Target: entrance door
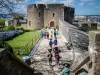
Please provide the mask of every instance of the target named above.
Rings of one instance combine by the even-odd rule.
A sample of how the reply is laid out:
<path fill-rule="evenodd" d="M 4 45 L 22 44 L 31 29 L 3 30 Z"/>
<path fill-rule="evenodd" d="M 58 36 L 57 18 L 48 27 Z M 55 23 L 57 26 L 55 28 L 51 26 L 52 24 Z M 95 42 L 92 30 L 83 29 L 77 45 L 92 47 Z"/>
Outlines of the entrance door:
<path fill-rule="evenodd" d="M 50 23 L 50 27 L 54 27 L 54 21 L 51 21 Z"/>

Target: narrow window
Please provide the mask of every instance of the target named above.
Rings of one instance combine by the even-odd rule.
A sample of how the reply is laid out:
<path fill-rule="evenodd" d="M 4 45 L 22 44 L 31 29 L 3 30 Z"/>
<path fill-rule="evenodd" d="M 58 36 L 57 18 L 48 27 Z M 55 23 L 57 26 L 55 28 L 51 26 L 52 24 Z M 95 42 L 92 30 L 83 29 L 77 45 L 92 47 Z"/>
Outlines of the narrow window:
<path fill-rule="evenodd" d="M 41 17 L 41 12 L 39 12 L 39 17 Z"/>
<path fill-rule="evenodd" d="M 29 26 L 31 26 L 31 21 L 29 21 Z"/>
<path fill-rule="evenodd" d="M 55 13 L 53 13 L 53 17 L 55 17 Z"/>

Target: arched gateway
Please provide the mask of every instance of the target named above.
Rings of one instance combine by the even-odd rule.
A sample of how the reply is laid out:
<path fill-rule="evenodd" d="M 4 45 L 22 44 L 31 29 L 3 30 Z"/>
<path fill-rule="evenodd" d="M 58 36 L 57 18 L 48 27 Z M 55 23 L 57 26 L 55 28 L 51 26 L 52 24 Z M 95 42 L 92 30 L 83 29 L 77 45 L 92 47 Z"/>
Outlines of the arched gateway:
<path fill-rule="evenodd" d="M 55 25 L 54 21 L 51 21 L 50 24 L 50 28 L 55 27 Z"/>

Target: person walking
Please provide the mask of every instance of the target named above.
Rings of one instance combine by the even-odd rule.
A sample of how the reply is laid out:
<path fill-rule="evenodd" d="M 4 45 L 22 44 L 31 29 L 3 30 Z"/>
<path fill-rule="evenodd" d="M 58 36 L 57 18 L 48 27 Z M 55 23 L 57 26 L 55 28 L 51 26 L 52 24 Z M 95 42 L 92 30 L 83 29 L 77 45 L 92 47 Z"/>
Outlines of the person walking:
<path fill-rule="evenodd" d="M 61 58 L 62 57 L 58 54 L 60 53 L 56 54 L 55 53 L 56 65 L 58 68 L 59 66 L 59 61 Z"/>
<path fill-rule="evenodd" d="M 52 54 L 52 50 L 50 49 L 48 50 L 49 52 L 47 56 L 49 61 L 49 64 L 51 67 L 52 63 L 52 59 L 53 55 Z"/>
<path fill-rule="evenodd" d="M 58 37 L 59 33 L 57 29 L 56 30 L 56 37 Z"/>
<path fill-rule="evenodd" d="M 56 36 L 54 42 L 54 47 L 57 46 L 58 43 L 57 38 Z"/>
<path fill-rule="evenodd" d="M 61 72 L 61 75 L 69 75 L 71 71 L 72 72 L 71 68 L 70 70 L 70 65 L 66 63 L 65 62 L 64 67 Z"/>
<path fill-rule="evenodd" d="M 56 29 L 54 27 L 54 36 L 56 39 Z"/>
<path fill-rule="evenodd" d="M 43 33 L 41 29 L 40 34 L 41 38 L 43 38 Z"/>
<path fill-rule="evenodd" d="M 53 44 L 52 39 L 50 39 L 49 44 L 49 45 L 52 50 L 52 46 Z"/>
<path fill-rule="evenodd" d="M 44 32 L 43 30 L 42 36 L 44 39 Z"/>
<path fill-rule="evenodd" d="M 44 39 L 46 39 L 46 32 L 44 32 Z"/>
<path fill-rule="evenodd" d="M 59 54 L 61 51 L 57 48 L 59 47 L 55 47 L 54 49 L 53 47 L 53 51 L 55 55 L 55 56 Z"/>
<path fill-rule="evenodd" d="M 49 32 L 47 32 L 47 39 L 49 39 Z"/>
<path fill-rule="evenodd" d="M 53 33 L 52 30 L 50 34 L 52 40 L 53 37 Z"/>

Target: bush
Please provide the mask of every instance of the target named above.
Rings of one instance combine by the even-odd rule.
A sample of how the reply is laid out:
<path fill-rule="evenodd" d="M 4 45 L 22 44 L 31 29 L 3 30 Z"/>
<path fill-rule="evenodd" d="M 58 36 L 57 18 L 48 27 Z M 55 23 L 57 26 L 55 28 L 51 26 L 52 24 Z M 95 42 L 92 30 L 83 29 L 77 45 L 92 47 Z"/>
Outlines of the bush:
<path fill-rule="evenodd" d="M 18 30 L 23 30 L 24 32 L 24 28 L 21 26 L 19 26 L 15 29 Z"/>
<path fill-rule="evenodd" d="M 15 30 L 14 26 L 12 25 L 8 25 L 10 26 L 6 26 L 4 29 L 4 31 L 10 31 Z"/>
<path fill-rule="evenodd" d="M 31 31 L 29 29 L 25 29 L 21 26 L 19 26 L 15 29 L 17 30 L 21 30 L 27 32 Z"/>
<path fill-rule="evenodd" d="M 38 28 L 31 30 L 32 31 L 42 30 L 40 29 L 42 28 Z"/>
<path fill-rule="evenodd" d="M 24 33 L 22 30 L 13 30 L 15 31 L 4 32 L 0 32 L 0 39 L 3 40 L 7 40 L 12 39 L 12 38 L 21 34 Z"/>
<path fill-rule="evenodd" d="M 25 32 L 29 32 L 31 30 L 27 29 L 24 29 Z"/>
<path fill-rule="evenodd" d="M 45 29 L 49 28 L 47 27 L 49 26 L 44 26 Z"/>

